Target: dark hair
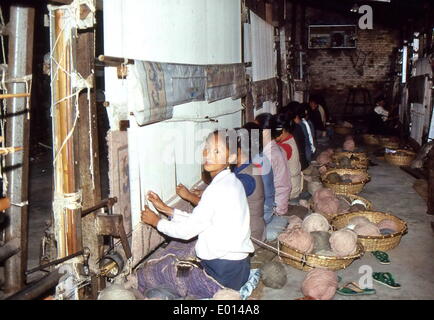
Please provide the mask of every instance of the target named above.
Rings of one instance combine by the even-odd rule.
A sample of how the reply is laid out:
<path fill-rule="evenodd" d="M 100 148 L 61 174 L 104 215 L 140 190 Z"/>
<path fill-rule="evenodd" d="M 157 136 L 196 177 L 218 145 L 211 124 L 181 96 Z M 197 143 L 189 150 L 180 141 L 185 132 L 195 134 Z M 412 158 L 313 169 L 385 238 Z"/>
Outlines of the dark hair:
<path fill-rule="evenodd" d="M 290 117 L 290 112 L 286 113 L 280 113 L 276 115 L 276 121 L 277 127 L 281 127 L 282 128 L 288 132 L 290 132 L 291 128 L 292 119 Z"/>
<path fill-rule="evenodd" d="M 310 95 L 309 100 L 309 102 L 314 102 L 318 104 L 320 103 L 320 99 L 318 95 Z"/>
<path fill-rule="evenodd" d="M 283 127 L 278 125 L 277 120 L 277 116 L 270 113 L 263 113 L 258 115 L 255 119 L 258 122 L 261 129 L 270 129 L 271 131 L 271 135 L 272 139 L 274 139 L 278 137 L 282 134 L 282 131 Z"/>
<path fill-rule="evenodd" d="M 375 100 L 375 103 L 377 103 L 381 101 L 385 101 L 386 100 L 384 96 L 382 95 L 378 96 Z"/>
<path fill-rule="evenodd" d="M 299 104 L 299 106 L 295 109 L 293 114 L 294 114 L 293 118 L 297 117 L 296 116 L 300 117 L 300 119 L 306 118 L 307 110 L 307 104 Z"/>

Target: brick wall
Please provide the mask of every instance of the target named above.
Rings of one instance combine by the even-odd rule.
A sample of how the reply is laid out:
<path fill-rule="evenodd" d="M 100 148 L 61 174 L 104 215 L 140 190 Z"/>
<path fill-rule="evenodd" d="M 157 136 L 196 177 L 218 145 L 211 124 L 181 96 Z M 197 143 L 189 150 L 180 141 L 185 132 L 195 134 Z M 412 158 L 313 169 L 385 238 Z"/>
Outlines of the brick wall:
<path fill-rule="evenodd" d="M 307 49 L 309 55 L 307 60 L 310 86 L 310 93 L 317 93 L 322 94 L 331 113 L 335 114 L 341 113 L 344 109 L 350 87 L 360 87 L 368 89 L 373 100 L 381 93 L 389 76 L 394 55 L 399 44 L 399 33 L 394 30 L 384 28 L 375 22 L 375 11 L 374 14 L 374 30 L 357 30 L 357 49 Z M 357 19 L 340 16 L 334 13 L 327 13 L 308 8 L 307 13 L 307 24 L 357 24 Z M 357 68 L 352 65 L 356 62 L 358 56 L 360 66 L 366 54 L 365 64 Z"/>

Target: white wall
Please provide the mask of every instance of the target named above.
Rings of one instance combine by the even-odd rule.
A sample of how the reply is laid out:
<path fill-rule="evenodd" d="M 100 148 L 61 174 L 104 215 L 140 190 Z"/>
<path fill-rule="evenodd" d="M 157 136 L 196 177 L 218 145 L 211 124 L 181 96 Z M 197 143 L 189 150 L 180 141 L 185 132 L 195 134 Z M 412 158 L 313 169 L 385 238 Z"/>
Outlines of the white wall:
<path fill-rule="evenodd" d="M 235 0 L 104 0 L 104 55 L 162 62 L 197 64 L 221 64 L 241 62 L 241 37 L 240 0 Z M 217 127 L 229 128 L 241 126 L 241 100 L 224 99 L 213 103 L 201 102 L 189 103 L 175 107 L 173 118 L 203 118 L 207 116 L 218 119 L 218 123 L 214 122 L 175 122 L 167 121 L 138 128 L 134 119 L 130 119 L 129 137 L 131 193 L 133 226 L 139 223 L 140 217 L 139 213 L 144 201 L 144 193 L 151 189 L 162 194 L 164 201 L 175 195 L 175 182 L 184 183 L 189 187 L 200 180 L 200 164 L 177 164 L 175 177 L 175 165 L 162 161 L 163 155 L 172 154 L 175 147 L 177 159 L 182 158 L 182 151 L 191 156 L 191 152 L 200 145 L 201 141 L 194 141 L 195 133 L 204 128 L 213 129 Z M 116 68 L 106 68 L 106 100 L 110 102 L 108 110 L 112 130 L 116 130 L 118 121 L 116 109 L 127 116 L 127 93 L 126 82 L 116 79 Z M 176 139 L 169 137 L 169 132 L 177 132 Z"/>

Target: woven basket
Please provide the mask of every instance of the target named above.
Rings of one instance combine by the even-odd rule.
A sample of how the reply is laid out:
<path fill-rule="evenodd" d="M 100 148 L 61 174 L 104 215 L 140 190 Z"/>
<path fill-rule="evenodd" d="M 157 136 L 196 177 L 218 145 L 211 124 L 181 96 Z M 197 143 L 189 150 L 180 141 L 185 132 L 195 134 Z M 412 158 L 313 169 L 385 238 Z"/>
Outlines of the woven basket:
<path fill-rule="evenodd" d="M 377 136 L 372 134 L 364 134 L 362 137 L 365 144 L 370 145 L 379 145 L 380 143 L 380 142 Z"/>
<path fill-rule="evenodd" d="M 389 137 L 379 137 L 380 145 L 385 148 L 394 149 L 398 149 L 400 145 L 399 139 L 398 141 L 397 138 Z"/>
<path fill-rule="evenodd" d="M 416 156 L 416 153 L 415 153 L 411 151 L 400 149 L 395 150 L 406 154 L 404 155 L 399 155 L 392 153 L 385 152 L 385 160 L 391 164 L 393 165 L 400 166 L 409 166 Z"/>
<path fill-rule="evenodd" d="M 314 268 L 324 268 L 335 271 L 347 268 L 353 261 L 362 257 L 364 253 L 364 249 L 362 244 L 358 242 L 357 250 L 356 253 L 350 256 L 342 257 L 322 256 L 314 254 L 307 254 L 295 249 L 288 246 L 279 241 L 280 251 L 296 257 L 297 259 L 287 257 L 283 256 L 280 256 L 283 262 L 297 269 L 304 271 L 309 271 Z"/>
<path fill-rule="evenodd" d="M 346 127 L 340 126 L 335 126 L 334 129 L 335 133 L 339 134 L 340 135 L 348 135 L 352 133 L 353 129 L 353 128 Z"/>
<path fill-rule="evenodd" d="M 371 180 L 366 170 L 360 169 L 334 169 L 332 170 L 328 170 L 322 177 L 321 175 L 321 180 L 324 186 L 331 189 L 336 193 L 349 194 L 357 195 L 359 193 L 363 190 L 365 184 Z M 340 175 L 349 174 L 362 174 L 366 176 L 366 177 L 362 182 L 346 184 L 342 183 L 332 183 L 328 182 L 326 178 L 329 174 L 334 172 Z"/>
<path fill-rule="evenodd" d="M 359 158 L 359 160 L 351 160 L 351 166 L 356 169 L 364 169 L 368 168 L 369 164 L 369 159 L 366 153 L 362 152 L 337 152 L 332 155 L 332 161 L 336 163 L 337 164 L 342 157 L 346 157 L 349 158 L 352 156 Z"/>
<path fill-rule="evenodd" d="M 400 231 L 389 235 L 379 236 L 358 236 L 359 241 L 361 242 L 366 252 L 367 251 L 386 251 L 390 250 L 394 248 L 399 244 L 402 237 L 408 230 L 406 222 L 402 220 L 391 214 L 382 212 L 372 211 L 360 211 L 358 212 L 348 213 L 339 215 L 332 219 L 331 223 L 332 227 L 336 230 L 343 228 L 347 226 L 351 218 L 357 216 L 363 216 L 369 219 L 373 223 L 377 224 L 379 222 L 384 219 L 390 219 L 394 221 L 398 224 Z"/>

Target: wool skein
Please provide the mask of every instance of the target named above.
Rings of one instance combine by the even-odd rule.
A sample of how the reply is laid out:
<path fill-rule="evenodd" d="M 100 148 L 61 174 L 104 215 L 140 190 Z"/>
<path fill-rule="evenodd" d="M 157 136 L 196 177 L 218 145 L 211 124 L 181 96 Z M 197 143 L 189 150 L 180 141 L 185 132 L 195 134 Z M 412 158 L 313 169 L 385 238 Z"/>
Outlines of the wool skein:
<path fill-rule="evenodd" d="M 295 228 L 301 228 L 302 226 L 303 220 L 297 216 L 295 215 L 293 215 L 288 218 L 288 226 L 286 230 L 288 232 L 292 231 Z"/>
<path fill-rule="evenodd" d="M 339 200 L 334 196 L 333 196 L 325 198 L 321 198 L 314 206 L 315 211 L 324 215 L 327 217 L 334 215 L 338 213 L 339 213 L 339 209 L 340 205 Z"/>
<path fill-rule="evenodd" d="M 349 220 L 349 224 L 356 225 L 356 226 L 359 225 L 369 224 L 370 222 L 371 221 L 367 218 L 363 216 L 357 216 L 353 217 Z"/>
<path fill-rule="evenodd" d="M 346 256 L 351 255 L 355 253 L 357 249 L 357 234 L 349 229 L 342 229 L 332 233 L 329 241 L 332 249 L 338 256 Z"/>
<path fill-rule="evenodd" d="M 324 198 L 335 196 L 335 194 L 331 189 L 327 188 L 319 188 L 313 195 L 313 199 L 314 203 L 317 203 L 319 199 Z"/>
<path fill-rule="evenodd" d="M 383 229 L 389 229 L 395 231 L 393 232 L 398 232 L 399 230 L 399 228 L 396 222 L 390 219 L 382 219 L 377 225 L 377 226 L 380 230 Z"/>
<path fill-rule="evenodd" d="M 305 217 L 302 224 L 302 229 L 308 232 L 321 231 L 328 231 L 330 228 L 330 226 L 327 219 L 322 215 L 317 213 L 313 213 Z"/>
<path fill-rule="evenodd" d="M 318 300 L 331 300 L 334 296 L 336 292 L 338 285 L 337 276 L 335 272 L 328 270 L 316 268 L 308 272 L 302 284 L 301 290 L 305 296 L 309 296 Z"/>
<path fill-rule="evenodd" d="M 318 231 L 313 231 L 315 232 L 311 232 L 311 234 L 314 239 L 314 245 L 313 252 L 314 254 L 318 254 L 319 252 L 330 251 L 331 249 L 329 241 L 330 236 L 330 232 Z"/>
<path fill-rule="evenodd" d="M 378 226 L 372 223 L 364 223 L 366 224 L 361 224 L 355 226 L 354 231 L 355 232 L 359 235 L 364 236 L 380 236 L 381 234 L 379 229 Z"/>
<path fill-rule="evenodd" d="M 296 228 L 291 231 L 280 234 L 278 238 L 282 243 L 290 247 L 298 250 L 304 253 L 311 253 L 313 249 L 314 243 L 313 237 L 310 233 L 303 230 L 299 228 Z"/>
<path fill-rule="evenodd" d="M 263 282 L 265 286 L 276 289 L 281 289 L 285 285 L 287 281 L 287 277 L 285 269 L 282 263 L 273 261 L 271 262 L 267 262 L 261 269 L 261 277 Z"/>

